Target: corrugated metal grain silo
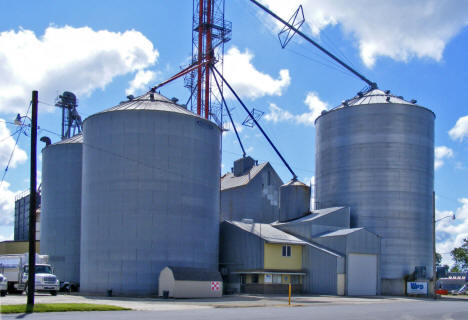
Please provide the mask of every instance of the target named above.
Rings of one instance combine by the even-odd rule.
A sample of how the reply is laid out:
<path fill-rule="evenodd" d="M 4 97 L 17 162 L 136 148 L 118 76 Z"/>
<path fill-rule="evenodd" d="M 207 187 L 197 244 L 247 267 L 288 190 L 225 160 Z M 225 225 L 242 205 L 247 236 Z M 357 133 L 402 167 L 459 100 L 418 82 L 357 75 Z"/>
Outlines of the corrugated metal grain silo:
<path fill-rule="evenodd" d="M 280 208 L 279 221 L 282 222 L 288 221 L 302 217 L 306 215 L 310 212 L 310 201 L 311 191 L 310 187 L 299 181 L 292 180 L 285 184 L 280 187 Z"/>
<path fill-rule="evenodd" d="M 80 277 L 80 253 L 81 197 L 82 159 L 82 135 L 80 134 L 47 146 L 42 151 L 42 188 L 40 249 L 42 254 L 50 255 L 49 262 L 55 267 L 55 271 L 59 280 L 75 283 L 79 283 Z"/>
<path fill-rule="evenodd" d="M 217 125 L 198 116 L 158 94 L 147 94 L 89 117 L 84 122 L 81 270 L 81 292 L 104 293 L 111 289 L 114 294 L 157 294 L 159 273 L 167 265 L 173 266 L 218 269 L 220 173 L 220 147 L 221 131 Z"/>
<path fill-rule="evenodd" d="M 363 95 L 359 95 L 336 108 L 324 113 L 316 119 L 316 200 L 320 208 L 336 206 L 351 206 L 351 227 L 364 227 L 382 237 L 381 273 L 383 294 L 404 294 L 404 276 L 413 272 L 416 266 L 425 266 L 428 278 L 432 277 L 432 235 L 434 172 L 434 113 L 428 109 L 406 101 L 381 90 L 375 89 Z"/>

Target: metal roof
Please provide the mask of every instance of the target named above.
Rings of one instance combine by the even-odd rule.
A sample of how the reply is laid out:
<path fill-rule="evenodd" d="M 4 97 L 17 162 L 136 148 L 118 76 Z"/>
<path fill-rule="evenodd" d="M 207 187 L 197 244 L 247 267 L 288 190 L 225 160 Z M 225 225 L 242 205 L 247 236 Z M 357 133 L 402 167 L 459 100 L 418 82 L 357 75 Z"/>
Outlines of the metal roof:
<path fill-rule="evenodd" d="M 269 224 L 255 223 L 246 223 L 238 221 L 226 221 L 229 223 L 237 227 L 253 234 L 257 236 L 270 243 L 289 244 L 293 244 L 304 245 L 307 243 L 285 232 L 275 228 Z"/>
<path fill-rule="evenodd" d="M 320 238 L 325 237 L 331 237 L 342 236 L 346 236 L 350 234 L 364 229 L 365 228 L 351 228 L 347 229 L 342 229 L 338 230 L 319 236 Z"/>
<path fill-rule="evenodd" d="M 414 104 L 403 99 L 403 97 L 390 94 L 390 92 L 387 93 L 379 89 L 374 89 L 360 96 L 359 95 L 347 100 L 347 105 L 352 106 L 372 104 L 379 104 L 386 103 L 403 104 L 414 105 Z M 339 107 L 346 107 L 342 103 Z"/>
<path fill-rule="evenodd" d="M 295 244 L 309 246 L 326 253 L 338 257 L 343 257 L 342 255 L 327 249 L 321 246 L 311 242 L 304 240 L 302 240 L 296 237 L 278 229 L 269 224 L 251 223 L 247 223 L 236 221 L 231 221 L 225 220 L 225 222 L 229 223 L 243 230 L 251 233 L 257 236 L 270 243 L 287 244 Z"/>
<path fill-rule="evenodd" d="M 311 213 L 303 217 L 297 219 L 282 223 L 280 222 L 276 222 L 272 225 L 278 225 L 295 224 L 313 221 L 322 217 L 328 214 L 335 212 L 344 208 L 346 207 L 330 207 L 332 208 L 328 208 L 316 210 L 312 210 Z"/>
<path fill-rule="evenodd" d="M 85 121 L 90 118 L 97 115 L 106 113 L 111 112 L 119 111 L 138 110 L 157 111 L 170 112 L 178 113 L 199 118 L 208 121 L 202 117 L 188 110 L 182 106 L 178 105 L 169 99 L 157 93 L 153 93 L 154 97 L 152 100 L 150 96 L 152 94 L 149 92 L 143 95 L 132 99 L 133 100 L 124 101 L 117 105 L 108 109 L 102 111 L 94 114 L 85 119 Z"/>
<path fill-rule="evenodd" d="M 267 162 L 254 166 L 247 172 L 243 175 L 241 176 L 234 176 L 234 174 L 230 172 L 225 174 L 221 178 L 221 190 L 224 190 L 242 186 L 246 185 L 253 179 L 254 179 L 257 174 L 267 165 L 268 165 L 268 162 Z"/>
<path fill-rule="evenodd" d="M 230 273 L 235 274 L 266 274 L 285 275 L 307 275 L 307 270 L 292 270 L 262 269 L 255 269 L 251 270 L 238 270 Z"/>
<path fill-rule="evenodd" d="M 172 272 L 175 280 L 184 281 L 222 281 L 222 278 L 219 272 L 215 270 L 211 270 L 199 268 L 185 267 L 181 267 L 167 266 Z"/>
<path fill-rule="evenodd" d="M 74 136 L 57 142 L 51 145 L 67 144 L 74 143 L 83 143 L 83 137 L 82 133 L 79 133 Z"/>

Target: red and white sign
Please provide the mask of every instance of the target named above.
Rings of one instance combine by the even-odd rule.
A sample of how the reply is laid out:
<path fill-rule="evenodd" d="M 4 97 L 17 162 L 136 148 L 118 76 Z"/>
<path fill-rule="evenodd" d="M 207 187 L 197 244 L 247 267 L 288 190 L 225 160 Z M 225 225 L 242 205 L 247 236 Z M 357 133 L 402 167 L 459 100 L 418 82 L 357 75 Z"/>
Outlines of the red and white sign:
<path fill-rule="evenodd" d="M 212 281 L 211 284 L 211 291 L 220 291 L 220 289 L 221 285 L 219 281 Z"/>

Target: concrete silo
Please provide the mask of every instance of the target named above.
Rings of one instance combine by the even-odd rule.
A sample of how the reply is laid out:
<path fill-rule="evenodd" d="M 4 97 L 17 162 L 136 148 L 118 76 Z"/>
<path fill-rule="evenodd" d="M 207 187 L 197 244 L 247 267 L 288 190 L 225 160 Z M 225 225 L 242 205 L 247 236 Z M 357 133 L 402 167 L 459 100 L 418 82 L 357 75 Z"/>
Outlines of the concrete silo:
<path fill-rule="evenodd" d="M 80 280 L 80 253 L 81 197 L 82 159 L 82 135 L 80 134 L 47 146 L 42 151 L 42 188 L 40 249 L 42 254 L 50 255 L 49 261 L 54 267 L 59 280 L 78 284 Z"/>
<path fill-rule="evenodd" d="M 406 101 L 381 90 L 375 89 L 363 95 L 360 95 L 325 113 L 316 119 L 316 200 L 320 208 L 339 206 L 351 206 L 351 227 L 364 227 L 382 237 L 381 271 L 382 281 L 382 294 L 403 294 L 405 289 L 404 276 L 414 272 L 416 266 L 423 266 L 426 270 L 426 279 L 432 278 L 432 241 L 434 169 L 434 113 L 428 109 Z"/>
<path fill-rule="evenodd" d="M 147 94 L 89 117 L 84 122 L 81 266 L 81 292 L 106 293 L 109 289 L 115 294 L 157 294 L 159 273 L 166 266 L 218 269 L 220 173 L 220 147 L 221 131 L 215 124 L 198 116 L 158 94 Z"/>

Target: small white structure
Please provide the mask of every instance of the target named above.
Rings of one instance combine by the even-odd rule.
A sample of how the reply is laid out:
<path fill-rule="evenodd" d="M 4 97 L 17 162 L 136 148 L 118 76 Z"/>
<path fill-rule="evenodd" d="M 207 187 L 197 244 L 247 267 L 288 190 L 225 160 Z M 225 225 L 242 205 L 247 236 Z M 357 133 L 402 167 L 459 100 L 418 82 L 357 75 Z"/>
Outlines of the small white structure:
<path fill-rule="evenodd" d="M 159 296 L 178 298 L 195 298 L 222 297 L 223 285 L 221 274 L 217 271 L 197 268 L 179 267 L 174 267 L 168 266 L 161 271 L 159 277 Z"/>

